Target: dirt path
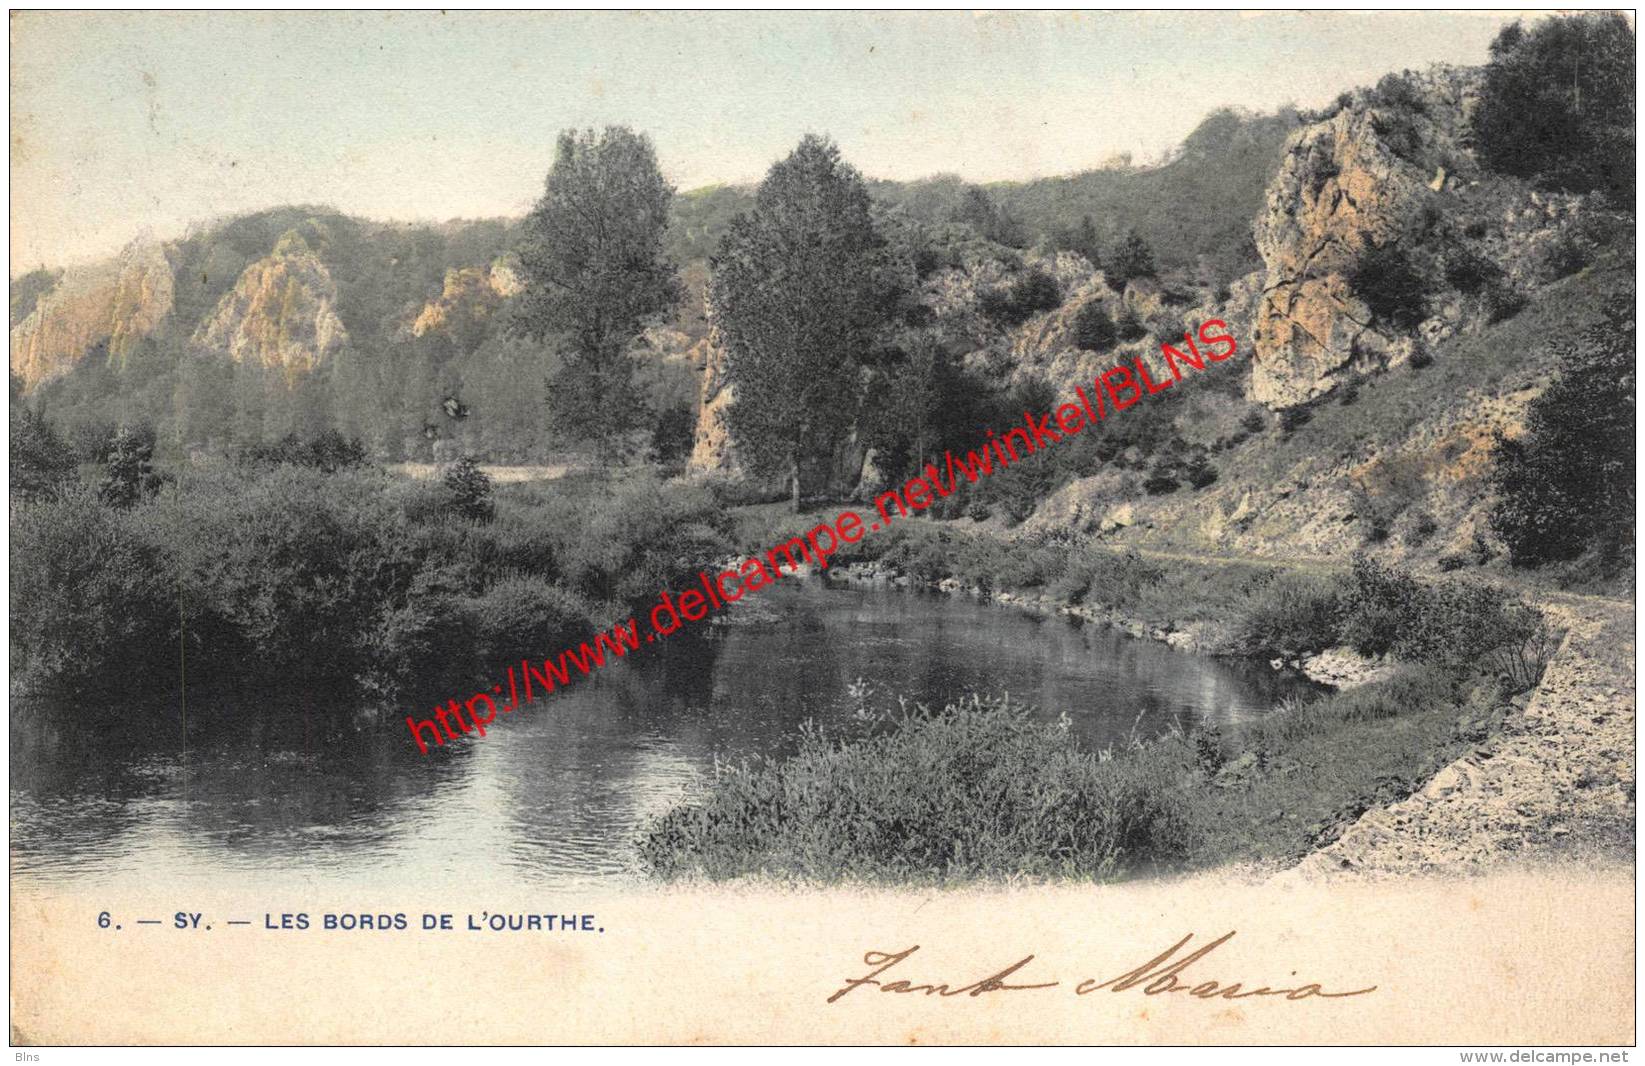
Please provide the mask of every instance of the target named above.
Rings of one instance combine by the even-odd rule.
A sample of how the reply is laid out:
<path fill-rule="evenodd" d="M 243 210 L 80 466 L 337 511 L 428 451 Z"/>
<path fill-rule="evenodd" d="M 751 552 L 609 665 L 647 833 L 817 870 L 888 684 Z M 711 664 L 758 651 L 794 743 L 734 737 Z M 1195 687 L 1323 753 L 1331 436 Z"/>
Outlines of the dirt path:
<path fill-rule="evenodd" d="M 1542 605 L 1571 629 L 1524 713 L 1506 723 L 1502 731 L 1439 772 L 1422 790 L 1404 801 L 1367 812 L 1335 842 L 1311 855 L 1283 878 L 1473 870 L 1510 859 L 1602 854 L 1626 858 L 1633 838 L 1636 772 L 1635 757 L 1634 616 L 1631 606 L 1601 597 L 1547 596 Z"/>

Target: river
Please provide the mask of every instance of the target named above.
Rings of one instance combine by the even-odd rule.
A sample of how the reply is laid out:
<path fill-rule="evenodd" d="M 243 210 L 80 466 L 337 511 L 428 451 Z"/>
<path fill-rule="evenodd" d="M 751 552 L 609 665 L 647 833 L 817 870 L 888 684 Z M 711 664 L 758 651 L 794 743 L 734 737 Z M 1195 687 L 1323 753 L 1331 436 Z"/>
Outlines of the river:
<path fill-rule="evenodd" d="M 704 639 L 666 644 L 601 672 L 495 726 L 489 736 L 421 757 L 408 740 L 401 715 L 364 727 L 339 741 L 314 743 L 299 730 L 271 728 L 266 707 L 215 708 L 210 727 L 193 729 L 186 749 L 173 729 L 117 735 L 47 724 L 62 716 L 14 706 L 11 754 L 12 871 L 15 878 L 77 886 L 388 887 L 407 885 L 556 887 L 636 878 L 633 842 L 643 822 L 676 802 L 720 759 L 790 751 L 803 721 L 840 722 L 858 707 L 847 688 L 863 678 L 880 704 L 896 695 L 935 705 L 969 692 L 1010 693 L 1051 718 L 1064 711 L 1081 742 L 1094 748 L 1205 721 L 1230 731 L 1311 685 L 1256 665 L 1213 660 L 1107 630 L 954 597 L 890 590 L 826 587 L 816 581 L 762 592 L 760 621 L 712 627 Z"/>

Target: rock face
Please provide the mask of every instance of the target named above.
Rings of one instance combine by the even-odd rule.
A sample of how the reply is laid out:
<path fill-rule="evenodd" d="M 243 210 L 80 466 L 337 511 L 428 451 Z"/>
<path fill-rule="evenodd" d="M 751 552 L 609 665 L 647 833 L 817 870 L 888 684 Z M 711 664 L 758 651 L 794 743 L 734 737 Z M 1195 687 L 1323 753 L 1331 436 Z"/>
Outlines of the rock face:
<path fill-rule="evenodd" d="M 272 254 L 249 265 L 194 334 L 196 346 L 226 354 L 234 360 L 281 371 L 291 380 L 318 367 L 347 342 L 347 334 L 335 311 L 337 290 L 329 271 L 299 235 L 289 232 L 278 244 Z"/>
<path fill-rule="evenodd" d="M 425 304 L 411 326 L 411 334 L 417 337 L 436 332 L 449 332 L 461 338 L 480 329 L 483 323 L 501 304 L 505 297 L 519 291 L 519 281 L 505 265 L 498 264 L 489 269 L 471 267 L 447 270 L 441 295 Z"/>
<path fill-rule="evenodd" d="M 1438 176 L 1431 160 L 1449 160 L 1452 168 L 1473 163 L 1463 138 L 1480 77 L 1478 71 L 1437 67 L 1425 74 L 1406 74 L 1394 99 L 1382 90 L 1361 90 L 1336 115 L 1295 132 L 1254 226 L 1256 244 L 1266 266 L 1266 278 L 1253 321 L 1255 350 L 1250 397 L 1275 409 L 1297 405 L 1330 391 L 1344 375 L 1386 365 L 1408 356 L 1415 342 L 1373 322 L 1369 308 L 1351 289 L 1347 276 L 1365 247 L 1398 241 L 1431 198 L 1444 196 L 1457 179 Z"/>
<path fill-rule="evenodd" d="M 142 240 L 132 243 L 113 260 L 69 273 L 10 334 L 10 370 L 21 378 L 26 392 L 68 372 L 93 348 L 105 344 L 110 359 L 125 359 L 137 342 L 153 333 L 173 308 L 174 273 L 160 245 Z"/>
<path fill-rule="evenodd" d="M 735 458 L 727 422 L 727 412 L 734 399 L 734 390 L 727 376 L 726 353 L 713 333 L 690 350 L 693 364 L 701 368 L 701 388 L 699 397 L 697 426 L 692 452 L 686 468 L 691 473 L 719 473 L 738 474 L 740 470 Z"/>

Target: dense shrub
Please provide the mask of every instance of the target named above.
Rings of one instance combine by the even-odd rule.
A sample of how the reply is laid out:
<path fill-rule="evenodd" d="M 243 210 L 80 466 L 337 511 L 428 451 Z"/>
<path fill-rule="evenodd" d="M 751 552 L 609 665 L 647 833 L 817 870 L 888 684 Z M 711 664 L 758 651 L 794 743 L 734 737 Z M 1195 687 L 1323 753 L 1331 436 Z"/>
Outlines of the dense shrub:
<path fill-rule="evenodd" d="M 164 547 L 170 566 L 188 591 L 198 632 L 231 634 L 210 656 L 226 665 L 243 656 L 235 668 L 253 676 L 347 681 L 367 663 L 365 635 L 384 608 L 404 597 L 418 568 L 409 531 L 382 489 L 381 478 L 368 473 L 325 475 L 315 470 L 286 465 L 250 479 L 229 472 L 191 476 L 184 492 L 170 493 L 137 515 L 151 543 Z"/>
<path fill-rule="evenodd" d="M 480 470 L 472 456 L 464 456 L 448 466 L 442 473 L 442 481 L 450 496 L 450 506 L 455 514 L 472 521 L 489 522 L 494 517 L 495 509 L 492 497 L 492 483 L 490 477 Z"/>
<path fill-rule="evenodd" d="M 710 489 L 700 486 L 666 487 L 650 476 L 637 476 L 612 485 L 596 485 L 557 494 L 547 501 L 543 518 L 562 533 L 555 549 L 566 586 L 592 600 L 636 605 L 652 602 L 663 588 L 672 588 L 729 555 L 732 545 L 729 522 Z"/>
<path fill-rule="evenodd" d="M 177 624 L 180 590 L 165 570 L 161 553 L 136 525 L 129 512 L 104 506 L 83 489 L 48 500 L 14 504 L 10 526 L 10 620 L 11 666 L 17 687 L 27 691 L 57 691 L 74 694 L 139 690 L 152 686 L 158 674 L 175 681 L 178 667 Z"/>
<path fill-rule="evenodd" d="M 653 429 L 651 441 L 651 449 L 654 460 L 666 468 L 679 468 L 690 454 L 695 439 L 696 417 L 690 406 L 685 404 L 676 404 L 661 412 Z"/>
<path fill-rule="evenodd" d="M 1623 15 L 1609 11 L 1547 18 L 1526 31 L 1518 22 L 1504 28 L 1493 44 L 1473 122 L 1481 159 L 1497 170 L 1535 181 L 1543 186 L 1578 192 L 1602 190 L 1620 203 L 1632 204 L 1635 179 L 1635 44 L 1634 29 Z"/>
<path fill-rule="evenodd" d="M 980 307 L 984 315 L 997 324 L 1008 327 L 1019 325 L 1035 314 L 1054 309 L 1062 303 L 1062 294 L 1054 278 L 1042 270 L 1034 269 L 1024 273 L 1007 287 L 985 290 L 980 297 Z"/>
<path fill-rule="evenodd" d="M 1190 485 L 1196 490 L 1208 487 L 1216 482 L 1219 476 L 1217 469 L 1202 455 L 1192 460 L 1185 468 L 1185 474 Z"/>
<path fill-rule="evenodd" d="M 1553 647 L 1552 632 L 1543 617 L 1502 588 L 1450 578 L 1429 586 L 1402 572 L 1362 558 L 1355 560 L 1342 628 L 1343 640 L 1365 655 L 1391 654 L 1402 661 L 1434 664 L 1455 670 L 1482 666 L 1509 677 L 1518 691 L 1538 684 Z"/>
<path fill-rule="evenodd" d="M 1427 281 L 1412 259 L 1398 243 L 1371 245 L 1365 248 L 1349 272 L 1348 280 L 1351 287 L 1364 301 L 1379 322 L 1404 330 L 1413 329 L 1427 315 L 1426 302 Z"/>
<path fill-rule="evenodd" d="M 1309 422 L 1312 418 L 1312 413 L 1307 407 L 1297 406 L 1283 409 L 1279 414 L 1280 427 L 1283 433 L 1290 434 Z"/>
<path fill-rule="evenodd" d="M 577 595 L 542 578 L 526 574 L 508 574 L 490 585 L 482 595 L 463 601 L 460 609 L 470 618 L 480 660 L 489 663 L 502 663 L 534 655 L 539 659 L 587 636 L 590 626 L 591 605 Z"/>
<path fill-rule="evenodd" d="M 1132 229 L 1109 259 L 1105 272 L 1109 285 L 1121 292 L 1129 282 L 1140 279 L 1157 277 L 1157 270 L 1152 249 L 1137 231 Z"/>
<path fill-rule="evenodd" d="M 1179 782 L 1191 771 L 1192 751 L 1168 741 L 1111 761 L 1077 748 L 1065 724 L 1038 723 L 1019 705 L 973 697 L 938 712 L 919 711 L 891 719 L 871 734 L 844 742 L 808 728 L 795 755 L 721 768 L 704 794 L 669 812 L 647 830 L 640 847 L 642 861 L 656 876 L 724 878 L 765 875 L 817 881 L 940 881 L 1027 876 L 1105 879 L 1142 864 L 1180 857 L 1189 848 L 1188 819 Z"/>
<path fill-rule="evenodd" d="M 1083 350 L 1100 353 L 1110 350 L 1118 339 L 1118 330 L 1107 310 L 1101 303 L 1091 302 L 1082 307 L 1076 316 L 1073 326 L 1073 338 L 1075 346 Z"/>
<path fill-rule="evenodd" d="M 1492 260 L 1468 248 L 1456 248 L 1445 259 L 1445 278 L 1449 285 L 1465 293 L 1476 294 L 1500 282 L 1504 275 L 1502 267 Z"/>
<path fill-rule="evenodd" d="M 1535 566 L 1596 552 L 1607 568 L 1632 556 L 1634 539 L 1635 326 L 1632 299 L 1620 298 L 1608 304 L 1603 322 L 1559 346 L 1559 376 L 1529 407 L 1524 435 L 1517 439 L 1497 438 L 1491 484 L 1498 498 L 1490 517 L 1492 528 L 1508 546 L 1510 559 L 1516 566 Z"/>
<path fill-rule="evenodd" d="M 1338 580 L 1294 575 L 1278 575 L 1252 595 L 1236 624 L 1237 644 L 1245 653 L 1262 656 L 1274 655 L 1289 658 L 1318 652 L 1338 644 L 1343 610 L 1343 586 Z"/>
<path fill-rule="evenodd" d="M 143 425 L 135 427 L 121 427 L 111 442 L 98 492 L 102 502 L 115 507 L 130 507 L 151 497 L 158 492 L 165 479 L 153 466 L 152 460 L 156 442 L 152 426 Z"/>
<path fill-rule="evenodd" d="M 289 434 L 277 442 L 252 444 L 241 449 L 238 456 L 241 462 L 276 464 L 284 463 L 312 467 L 329 473 L 346 468 L 361 466 L 366 462 L 367 454 L 364 444 L 357 438 L 348 438 L 336 430 L 327 430 L 306 441 L 294 434 Z"/>
<path fill-rule="evenodd" d="M 504 495 L 492 524 L 469 521 L 449 507 L 451 491 L 442 481 L 396 481 L 378 469 L 346 469 L 330 474 L 309 465 L 285 463 L 192 468 L 156 498 L 119 509 L 100 503 L 86 490 L 16 507 L 12 535 L 12 654 L 21 691 L 166 690 L 178 684 L 179 627 L 191 682 L 244 681 L 258 685 L 360 685 L 377 696 L 396 696 L 414 684 L 451 683 L 528 652 L 547 653 L 670 588 L 731 552 L 722 512 L 707 488 L 676 489 L 645 477 L 620 484 L 523 486 Z"/>
<path fill-rule="evenodd" d="M 13 396 L 9 424 L 9 491 L 14 498 L 29 499 L 49 496 L 68 486 L 74 477 L 76 464 L 74 453 L 45 418 Z"/>
<path fill-rule="evenodd" d="M 1492 286 L 1486 290 L 1484 297 L 1488 320 L 1493 323 L 1504 321 L 1517 315 L 1529 303 L 1529 298 L 1522 290 L 1510 283 L 1503 283 Z"/>

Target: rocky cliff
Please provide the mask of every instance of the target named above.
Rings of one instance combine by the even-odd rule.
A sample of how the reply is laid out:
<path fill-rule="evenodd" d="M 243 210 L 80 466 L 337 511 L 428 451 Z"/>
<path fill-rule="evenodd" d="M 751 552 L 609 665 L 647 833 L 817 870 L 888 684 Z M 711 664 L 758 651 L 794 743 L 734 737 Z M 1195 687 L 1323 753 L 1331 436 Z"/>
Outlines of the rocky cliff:
<path fill-rule="evenodd" d="M 1438 68 L 1426 74 L 1404 76 L 1397 94 L 1366 90 L 1353 94 L 1335 114 L 1294 133 L 1253 228 L 1267 271 L 1254 321 L 1255 357 L 1250 388 L 1251 398 L 1275 408 L 1294 406 L 1330 390 L 1342 376 L 1408 358 L 1416 341 L 1378 320 L 1348 280 L 1355 264 L 1368 247 L 1388 245 L 1407 238 L 1427 202 L 1457 189 L 1458 170 L 1475 168 L 1464 134 L 1479 82 L 1479 71 Z"/>
<path fill-rule="evenodd" d="M 125 359 L 139 340 L 152 334 L 172 311 L 174 292 L 173 270 L 160 244 L 141 239 L 132 243 L 113 260 L 68 272 L 56 287 L 40 298 L 33 311 L 10 331 L 10 368 L 22 381 L 26 392 L 67 373 L 92 350 L 105 347 L 109 359 Z"/>
<path fill-rule="evenodd" d="M 435 332 L 446 332 L 461 335 L 479 328 L 498 308 L 507 297 L 517 294 L 523 287 L 512 265 L 502 259 L 488 268 L 470 267 L 447 270 L 440 296 L 426 303 L 410 325 L 411 335 L 419 337 Z"/>

